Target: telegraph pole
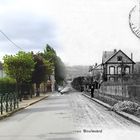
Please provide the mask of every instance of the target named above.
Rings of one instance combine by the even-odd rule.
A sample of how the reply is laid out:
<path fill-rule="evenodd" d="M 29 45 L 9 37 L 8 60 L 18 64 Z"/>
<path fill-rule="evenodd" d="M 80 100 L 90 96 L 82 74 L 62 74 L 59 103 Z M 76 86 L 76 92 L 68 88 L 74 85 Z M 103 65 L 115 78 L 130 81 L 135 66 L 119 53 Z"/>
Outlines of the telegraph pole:
<path fill-rule="evenodd" d="M 120 65 L 121 67 L 121 81 L 122 93 L 122 101 L 123 99 L 124 94 L 123 89 L 123 85 L 124 87 L 123 83 L 124 79 L 123 79 L 125 71 L 124 67 L 125 69 L 125 66 L 123 60 L 122 60 Z"/>

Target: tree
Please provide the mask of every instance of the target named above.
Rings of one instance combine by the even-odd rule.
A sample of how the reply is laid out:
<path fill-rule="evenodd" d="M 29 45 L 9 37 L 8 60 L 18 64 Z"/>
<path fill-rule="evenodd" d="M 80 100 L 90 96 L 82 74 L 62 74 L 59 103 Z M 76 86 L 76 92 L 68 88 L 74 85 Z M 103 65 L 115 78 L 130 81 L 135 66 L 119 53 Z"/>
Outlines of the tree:
<path fill-rule="evenodd" d="M 41 55 L 39 54 L 35 54 L 37 55 L 33 55 L 34 60 L 35 64 L 35 66 L 34 70 L 32 74 L 32 82 L 36 84 L 36 89 L 37 93 L 36 96 L 40 96 L 40 90 L 39 92 L 40 86 L 40 84 L 45 81 L 46 81 L 47 70 L 47 66 L 45 61 Z"/>
<path fill-rule="evenodd" d="M 20 91 L 20 87 L 23 82 L 31 82 L 32 73 L 34 69 L 35 64 L 31 53 L 27 53 L 22 51 L 20 51 L 15 55 L 7 55 L 3 57 L 4 63 L 4 70 L 6 74 L 15 79 L 16 79 L 18 91 L 19 97 L 21 101 L 22 96 Z"/>
<path fill-rule="evenodd" d="M 48 65 L 49 70 L 47 74 L 48 74 L 48 77 L 50 77 L 50 76 L 53 72 L 53 68 L 54 70 L 56 83 L 58 84 L 62 84 L 64 80 L 66 75 L 65 72 L 65 66 L 60 57 L 57 56 L 56 52 L 52 47 L 47 44 L 45 50 L 44 48 L 44 53 L 42 53 L 42 55 L 46 61 Z"/>
<path fill-rule="evenodd" d="M 45 63 L 47 67 L 47 79 L 51 80 L 50 79 L 50 75 L 54 72 L 53 71 L 55 68 L 56 56 L 57 58 L 55 50 L 52 48 L 47 44 L 45 49 L 44 50 L 43 54 L 42 52 L 41 55 L 45 60 Z"/>
<path fill-rule="evenodd" d="M 65 80 L 66 74 L 65 66 L 61 59 L 62 58 L 57 57 L 55 65 L 55 79 L 57 84 L 62 85 L 63 81 Z"/>
<path fill-rule="evenodd" d="M 49 62 L 50 64 L 51 62 L 54 67 L 55 64 L 57 56 L 56 52 L 52 47 L 47 44 L 45 50 L 44 48 L 44 52 L 42 54 L 43 58 Z"/>
<path fill-rule="evenodd" d="M 46 77 L 47 75 L 46 80 L 49 80 L 47 79 L 51 80 L 49 79 L 50 77 L 50 76 L 53 72 L 54 68 L 54 64 L 50 62 L 47 60 L 45 60 L 45 64 L 47 68 L 47 70 Z"/>
<path fill-rule="evenodd" d="M 78 77 L 74 78 L 71 84 L 73 88 L 79 91 L 83 91 L 84 79 L 84 77 Z"/>

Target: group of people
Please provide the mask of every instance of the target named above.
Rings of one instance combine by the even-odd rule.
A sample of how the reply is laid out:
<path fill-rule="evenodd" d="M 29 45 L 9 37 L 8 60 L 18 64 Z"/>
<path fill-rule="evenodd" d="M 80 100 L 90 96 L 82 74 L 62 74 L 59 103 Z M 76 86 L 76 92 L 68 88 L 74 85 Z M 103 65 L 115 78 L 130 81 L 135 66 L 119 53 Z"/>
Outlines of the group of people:
<path fill-rule="evenodd" d="M 91 97 L 92 99 L 94 96 L 94 91 L 95 89 L 99 89 L 101 84 L 100 82 L 99 84 L 99 82 L 95 80 L 96 81 L 94 81 L 90 84 L 85 85 L 85 87 L 83 86 L 81 86 L 81 92 L 83 92 L 85 90 L 90 91 L 87 89 L 90 89 Z"/>
<path fill-rule="evenodd" d="M 94 96 L 94 90 L 99 88 L 99 83 L 97 81 L 93 81 L 95 82 L 92 82 L 91 87 L 91 98 L 95 97 Z"/>

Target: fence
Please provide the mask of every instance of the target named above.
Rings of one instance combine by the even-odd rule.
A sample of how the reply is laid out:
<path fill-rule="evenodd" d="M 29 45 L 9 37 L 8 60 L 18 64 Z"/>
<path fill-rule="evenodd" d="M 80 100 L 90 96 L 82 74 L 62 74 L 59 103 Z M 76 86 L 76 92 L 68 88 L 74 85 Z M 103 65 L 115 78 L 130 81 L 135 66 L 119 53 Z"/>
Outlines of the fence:
<path fill-rule="evenodd" d="M 4 93 L 3 94 L 5 93 L 9 93 L 17 91 L 16 90 L 16 81 L 13 79 L 7 77 L 5 78 L 0 78 L 0 93 Z"/>
<path fill-rule="evenodd" d="M 102 84 L 101 87 L 101 91 L 105 93 L 106 94 L 117 96 L 121 96 L 127 98 L 139 97 L 140 95 L 139 96 L 140 92 L 140 83 L 135 84 L 137 83 L 125 82 L 123 84 L 119 82 L 111 82 L 113 83 L 109 82 L 106 82 Z"/>
<path fill-rule="evenodd" d="M 14 110 L 19 107 L 19 103 L 18 98 L 16 93 L 7 93 L 3 94 L 0 94 L 0 111 L 1 115 L 5 113 L 6 112 L 10 112 Z"/>
<path fill-rule="evenodd" d="M 140 103 L 140 85 L 138 82 L 137 84 L 133 82 L 134 83 L 128 82 L 124 82 L 123 84 L 120 82 L 106 82 L 102 83 L 101 87 L 95 91 L 95 97 L 106 102 L 110 103 L 112 105 L 119 101 L 127 100 L 134 101 L 138 103 Z"/>
<path fill-rule="evenodd" d="M 124 86 L 120 85 L 110 85 L 106 86 L 108 85 L 103 85 L 102 87 L 101 85 L 101 90 L 100 91 L 105 94 L 107 95 L 118 96 L 125 98 L 129 98 L 129 90 L 128 89 L 129 85 L 122 85 Z"/>

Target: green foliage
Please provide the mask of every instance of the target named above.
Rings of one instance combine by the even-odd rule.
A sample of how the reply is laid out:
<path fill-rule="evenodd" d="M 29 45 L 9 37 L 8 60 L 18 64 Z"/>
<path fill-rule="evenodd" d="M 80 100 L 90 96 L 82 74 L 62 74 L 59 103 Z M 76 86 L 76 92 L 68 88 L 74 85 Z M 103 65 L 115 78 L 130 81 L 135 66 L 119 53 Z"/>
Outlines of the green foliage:
<path fill-rule="evenodd" d="M 45 49 L 44 52 L 43 54 L 42 52 L 42 55 L 45 60 L 47 67 L 47 75 L 49 76 L 53 73 L 53 69 L 55 72 L 55 79 L 57 84 L 62 84 L 62 83 L 64 80 L 66 75 L 65 72 L 65 66 L 61 59 L 57 56 L 56 52 L 52 47 L 47 44 Z"/>
<path fill-rule="evenodd" d="M 23 81 L 27 81 L 30 82 L 31 80 L 32 73 L 34 69 L 34 66 L 35 64 L 31 53 L 27 53 L 22 51 L 20 51 L 15 55 L 8 55 L 4 56 L 3 61 L 4 59 L 4 69 L 6 73 L 6 74 L 15 79 L 16 79 L 17 82 L 21 82 L 22 83 Z"/>
<path fill-rule="evenodd" d="M 57 56 L 55 50 L 47 44 L 45 49 L 44 50 L 43 56 L 45 60 L 46 60 L 50 63 L 52 63 L 50 64 L 54 66 L 56 59 Z"/>
<path fill-rule="evenodd" d="M 48 80 L 48 77 L 52 74 L 55 67 L 56 58 L 57 56 L 55 50 L 52 48 L 47 44 L 45 49 L 44 50 L 43 54 L 42 52 L 41 55 L 43 58 L 44 58 L 46 67 L 47 67 L 47 71 L 46 76 Z"/>
<path fill-rule="evenodd" d="M 15 92 L 16 90 L 16 80 L 8 77 L 4 78 L 0 78 L 0 95 L 2 93 L 6 93 Z"/>
<path fill-rule="evenodd" d="M 71 84 L 72 84 L 72 87 L 79 91 L 81 91 L 81 89 L 84 84 L 84 77 L 78 77 L 74 78 Z"/>
<path fill-rule="evenodd" d="M 45 62 L 47 69 L 47 75 L 51 75 L 53 72 L 54 66 L 55 65 L 47 60 L 45 60 Z"/>
<path fill-rule="evenodd" d="M 66 76 L 66 72 L 64 63 L 62 61 L 59 57 L 57 57 L 55 65 L 55 79 L 57 83 L 57 84 L 61 85 L 64 80 Z"/>
<path fill-rule="evenodd" d="M 40 54 L 38 54 L 34 55 L 34 57 L 35 66 L 34 70 L 32 74 L 32 82 L 38 84 L 39 84 L 44 81 L 46 80 L 47 68 L 47 66 L 44 59 L 43 58 Z"/>

